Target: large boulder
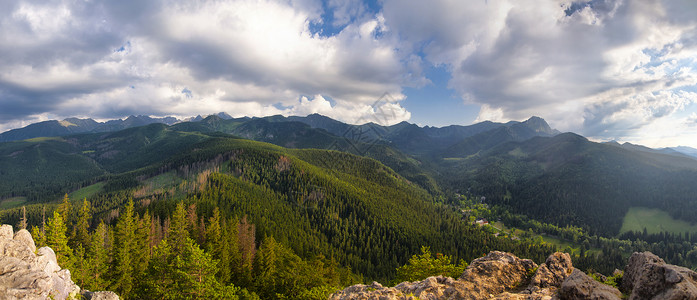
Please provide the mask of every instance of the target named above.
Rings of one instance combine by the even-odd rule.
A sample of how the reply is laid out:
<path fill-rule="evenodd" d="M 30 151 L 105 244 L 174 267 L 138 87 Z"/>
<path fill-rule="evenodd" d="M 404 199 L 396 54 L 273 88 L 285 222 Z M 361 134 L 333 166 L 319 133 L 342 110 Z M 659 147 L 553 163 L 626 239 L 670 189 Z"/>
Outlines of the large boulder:
<path fill-rule="evenodd" d="M 559 287 L 562 283 L 572 272 L 574 270 L 570 256 L 568 253 L 556 252 L 548 257 L 544 263 L 540 265 L 537 271 L 530 282 L 530 288 L 537 287 L 542 288 Z"/>
<path fill-rule="evenodd" d="M 48 299 L 53 283 L 50 275 L 42 271 L 32 267 L 30 264 L 17 258 L 8 256 L 0 256 L 0 295 L 4 295 L 1 299 Z"/>
<path fill-rule="evenodd" d="M 559 297 L 563 300 L 620 300 L 622 295 L 619 290 L 613 287 L 600 283 L 584 273 L 577 269 L 574 269 L 570 275 L 564 280 L 559 291 Z"/>
<path fill-rule="evenodd" d="M 366 299 L 394 300 L 411 299 L 413 298 L 408 298 L 400 291 L 394 288 L 387 288 L 376 282 L 374 282 L 370 285 L 359 284 L 348 287 L 343 290 L 331 295 L 329 299 L 332 300 L 350 300 Z"/>
<path fill-rule="evenodd" d="M 43 247 L 37 250 L 30 233 L 24 229 L 14 233 L 11 225 L 1 225 L 0 230 L 0 299 L 54 299 L 58 300 L 79 298 L 80 288 L 71 279 L 70 271 L 59 266 L 54 251 L 48 247 Z M 114 298 L 115 294 L 108 292 L 93 299 L 118 299 L 118 295 Z"/>
<path fill-rule="evenodd" d="M 631 291 L 629 300 L 640 299 L 664 300 L 681 299 L 697 299 L 697 273 L 687 268 L 667 264 L 657 256 L 649 252 L 643 252 L 641 253 L 634 253 L 630 258 L 623 277 L 622 288 L 626 291 Z"/>
<path fill-rule="evenodd" d="M 538 267 L 532 260 L 526 259 L 521 259 L 510 253 L 496 251 L 492 251 L 488 255 L 474 260 L 466 269 L 453 286 L 455 290 L 448 294 L 456 298 L 469 299 L 477 299 L 490 298 L 493 296 L 515 288 L 524 287 L 533 271 Z"/>
<path fill-rule="evenodd" d="M 29 231 L 25 229 L 22 229 L 18 231 L 18 232 L 14 234 L 13 240 L 17 241 L 28 247 L 31 252 L 36 252 L 36 246 L 34 241 Z"/>

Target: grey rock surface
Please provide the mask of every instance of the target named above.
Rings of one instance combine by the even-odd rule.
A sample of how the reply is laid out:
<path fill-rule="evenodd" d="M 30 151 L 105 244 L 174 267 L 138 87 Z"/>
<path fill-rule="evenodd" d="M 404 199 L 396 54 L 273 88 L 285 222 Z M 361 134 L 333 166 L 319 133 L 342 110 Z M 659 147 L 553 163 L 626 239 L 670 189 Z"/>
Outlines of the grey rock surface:
<path fill-rule="evenodd" d="M 14 234 L 12 226 L 3 224 L 0 228 L 0 299 L 6 300 L 21 299 L 53 299 L 60 300 L 77 298 L 80 294 L 80 288 L 72 281 L 70 271 L 66 269 L 61 269 L 57 261 L 54 251 L 48 247 L 43 247 L 37 250 L 30 233 L 23 229 Z M 92 299 L 118 299 L 117 295 L 111 292 L 97 292 L 98 298 Z"/>
<path fill-rule="evenodd" d="M 619 290 L 613 287 L 600 283 L 584 273 L 577 269 L 574 269 L 570 275 L 564 280 L 559 291 L 559 298 L 563 300 L 620 300 L 622 295 Z"/>
<path fill-rule="evenodd" d="M 649 252 L 637 252 L 632 255 L 625 270 L 622 287 L 627 291 L 631 291 L 630 300 L 646 299 L 657 300 L 690 299 L 697 299 L 697 273 L 689 269 L 683 267 L 667 264 L 657 256 Z"/>

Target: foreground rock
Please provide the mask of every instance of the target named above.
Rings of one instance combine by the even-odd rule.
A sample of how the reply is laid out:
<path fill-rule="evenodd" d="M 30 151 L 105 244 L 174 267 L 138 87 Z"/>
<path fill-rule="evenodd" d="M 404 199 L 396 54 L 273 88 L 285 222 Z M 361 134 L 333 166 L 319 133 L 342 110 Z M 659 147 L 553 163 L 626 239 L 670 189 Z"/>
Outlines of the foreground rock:
<path fill-rule="evenodd" d="M 689 269 L 683 267 L 667 264 L 659 257 L 649 252 L 644 252 L 640 253 L 634 253 L 630 258 L 623 277 L 622 288 L 626 291 L 631 291 L 629 299 L 653 299 L 657 300 L 688 299 L 697 299 L 697 273 Z"/>
<path fill-rule="evenodd" d="M 50 247 L 43 247 L 37 250 L 30 233 L 25 228 L 14 234 L 12 226 L 3 224 L 0 228 L 0 299 L 7 299 L 73 299 L 83 296 L 90 297 L 93 293 L 84 293 L 80 295 L 80 288 L 71 279 L 70 271 L 66 269 L 61 269 L 56 260 L 56 255 Z M 116 297 L 98 299 L 119 299 L 115 294 L 108 292 Z"/>
<path fill-rule="evenodd" d="M 394 287 L 388 288 L 375 282 L 370 285 L 354 285 L 334 294 L 329 298 L 334 300 L 345 299 L 477 299 L 542 299 L 545 295 L 551 298 L 549 290 L 537 289 L 533 292 L 525 289 L 530 280 L 532 272 L 538 267 L 533 261 L 526 259 L 521 259 L 512 254 L 494 251 L 483 257 L 474 260 L 457 280 L 452 278 L 440 276 L 432 277 L 416 282 L 403 282 Z M 556 269 L 560 267 L 555 265 L 551 267 Z M 518 293 L 522 291 L 526 294 Z"/>
<path fill-rule="evenodd" d="M 458 279 L 440 276 L 432 277 L 416 282 L 404 282 L 392 287 L 384 287 L 376 282 L 370 285 L 355 285 L 329 296 L 333 300 L 374 299 L 386 300 L 395 299 L 461 299 L 534 300 L 617 300 L 622 299 L 622 293 L 617 288 L 598 282 L 578 269 L 574 269 L 569 255 L 565 253 L 554 253 L 539 267 L 532 261 L 518 258 L 512 254 L 495 251 L 484 257 L 474 260 Z M 685 268 L 666 264 L 663 260 L 648 252 L 636 253 L 631 257 L 625 270 L 622 285 L 623 290 L 633 300 L 645 299 L 649 300 L 697 299 L 697 273 Z"/>
<path fill-rule="evenodd" d="M 619 289 L 600 283 L 576 268 L 563 282 L 559 294 L 561 299 L 578 300 L 586 299 L 603 300 L 620 300 L 622 295 Z"/>

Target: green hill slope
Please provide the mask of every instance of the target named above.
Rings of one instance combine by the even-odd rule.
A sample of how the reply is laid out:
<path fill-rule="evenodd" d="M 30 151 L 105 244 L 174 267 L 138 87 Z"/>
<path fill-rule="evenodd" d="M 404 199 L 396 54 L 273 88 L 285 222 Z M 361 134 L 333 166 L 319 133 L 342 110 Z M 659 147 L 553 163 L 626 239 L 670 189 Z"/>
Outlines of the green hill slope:
<path fill-rule="evenodd" d="M 475 192 L 486 197 L 488 203 L 505 205 L 513 210 L 551 224 L 579 226 L 592 232 L 611 236 L 619 233 L 623 218 L 630 206 L 643 206 L 663 209 L 677 218 L 693 222 L 697 221 L 697 185 L 692 184 L 697 177 L 697 161 L 687 158 L 651 153 L 631 151 L 610 145 L 593 143 L 578 135 L 569 133 L 550 138 L 535 138 L 522 142 L 508 142 L 469 158 L 446 164 L 451 186 L 464 190 L 471 188 Z"/>

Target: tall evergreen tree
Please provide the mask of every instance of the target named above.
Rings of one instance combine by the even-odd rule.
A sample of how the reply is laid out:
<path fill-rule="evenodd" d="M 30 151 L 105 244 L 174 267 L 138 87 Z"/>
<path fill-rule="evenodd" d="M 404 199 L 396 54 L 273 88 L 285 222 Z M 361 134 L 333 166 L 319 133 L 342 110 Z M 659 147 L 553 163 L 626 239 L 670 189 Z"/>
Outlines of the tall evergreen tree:
<path fill-rule="evenodd" d="M 209 224 L 206 230 L 206 251 L 215 259 L 219 261 L 219 268 L 218 277 L 222 283 L 227 283 L 231 281 L 232 267 L 230 253 L 231 242 L 226 231 L 227 226 L 225 221 L 221 219 L 219 207 L 215 207 L 213 214 L 209 219 Z M 235 239 L 234 249 L 237 253 L 237 244 Z M 234 226 L 235 232 L 236 230 L 236 226 Z"/>
<path fill-rule="evenodd" d="M 68 224 L 70 213 L 71 206 L 70 206 L 68 194 L 66 193 L 63 198 L 62 202 L 58 206 L 57 210 L 60 214 L 62 217 L 63 224 L 68 225 Z"/>
<path fill-rule="evenodd" d="M 74 258 L 74 262 L 71 269 L 71 277 L 74 282 L 79 286 L 84 287 L 88 286 L 92 284 L 91 280 L 92 278 L 90 275 L 90 263 L 87 259 L 88 255 L 83 245 L 78 243 L 75 248 L 73 256 Z"/>
<path fill-rule="evenodd" d="M 44 231 L 42 230 L 40 226 L 32 226 L 31 233 L 32 236 L 35 242 L 37 248 L 41 247 L 46 246 L 46 239 Z"/>
<path fill-rule="evenodd" d="M 169 244 L 172 248 L 172 252 L 176 255 L 182 254 L 185 244 L 186 240 L 189 236 L 187 228 L 187 220 L 186 216 L 187 214 L 183 202 L 179 202 L 171 218 L 171 223 L 169 229 L 168 236 L 168 240 Z"/>
<path fill-rule="evenodd" d="M 275 294 L 277 266 L 277 260 L 279 259 L 277 251 L 277 244 L 274 238 L 270 236 L 268 236 L 263 239 L 258 252 L 256 254 L 254 261 L 254 267 L 253 271 L 254 277 L 254 285 L 257 290 L 269 297 L 273 296 Z"/>
<path fill-rule="evenodd" d="M 176 257 L 174 263 L 174 271 L 180 296 L 186 299 L 237 299 L 234 293 L 238 290 L 233 286 L 224 286 L 214 277 L 218 270 L 216 259 L 212 259 L 210 255 L 198 247 L 192 239 L 187 238 L 185 244 L 182 255 Z"/>
<path fill-rule="evenodd" d="M 90 245 L 91 239 L 89 235 L 89 229 L 91 221 L 91 206 L 85 197 L 78 213 L 77 222 L 72 231 L 72 237 L 73 247 L 75 248 L 79 245 L 83 245 L 84 249 L 89 249 Z"/>
<path fill-rule="evenodd" d="M 138 214 L 134 214 L 134 224 L 136 224 L 136 240 L 134 252 L 134 271 L 135 277 L 142 277 L 146 271 L 150 258 L 150 242 L 151 238 L 150 234 L 151 224 L 151 218 L 147 210 L 143 217 L 139 219 Z"/>
<path fill-rule="evenodd" d="M 57 210 L 52 214 L 54 215 L 49 219 L 46 231 L 46 244 L 54 250 L 58 263 L 62 268 L 69 269 L 72 267 L 72 250 L 68 245 L 68 239 L 66 235 L 67 227 L 63 222 L 63 218 Z"/>
<path fill-rule="evenodd" d="M 130 295 L 134 285 L 134 263 L 136 258 L 134 256 L 137 244 L 135 231 L 136 227 L 134 223 L 134 204 L 132 199 L 129 200 L 122 215 L 120 215 L 116 225 L 116 233 L 114 237 L 114 242 L 112 251 L 114 258 L 112 277 L 112 286 L 118 293 L 126 298 Z"/>
<path fill-rule="evenodd" d="M 97 290 L 105 290 L 109 285 L 105 275 L 107 272 L 109 264 L 109 251 L 107 242 L 108 236 L 107 238 L 108 231 L 107 226 L 101 221 L 91 237 L 91 247 L 89 263 L 91 280 L 90 280 L 92 289 Z"/>

